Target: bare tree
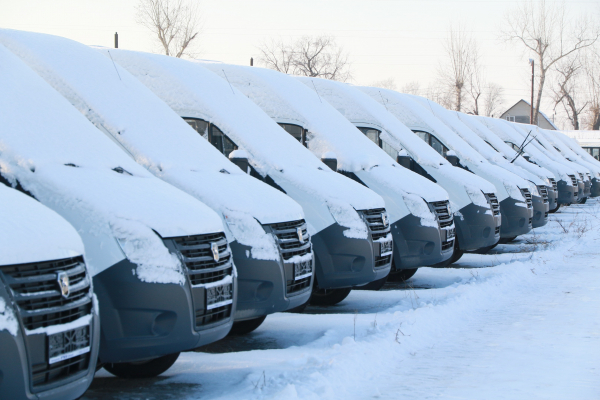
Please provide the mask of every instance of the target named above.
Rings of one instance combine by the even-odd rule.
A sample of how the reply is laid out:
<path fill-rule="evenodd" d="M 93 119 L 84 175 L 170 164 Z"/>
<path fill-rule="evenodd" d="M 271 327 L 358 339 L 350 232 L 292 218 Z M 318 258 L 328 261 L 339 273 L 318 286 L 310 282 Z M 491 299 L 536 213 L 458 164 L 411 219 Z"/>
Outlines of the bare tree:
<path fill-rule="evenodd" d="M 388 78 L 379 80 L 371 83 L 370 86 L 375 87 L 388 89 L 393 90 L 397 90 L 397 86 L 394 78 L 390 77 Z"/>
<path fill-rule="evenodd" d="M 468 76 L 468 81 L 466 85 L 466 91 L 468 94 L 470 99 L 470 103 L 466 108 L 465 106 L 467 112 L 475 115 L 480 115 L 480 105 L 485 88 L 483 73 L 478 57 L 475 57 L 471 62 L 470 70 Z"/>
<path fill-rule="evenodd" d="M 448 31 L 448 35 L 444 43 L 444 48 L 447 58 L 446 62 L 438 67 L 438 78 L 441 84 L 451 90 L 454 94 L 453 109 L 462 112 L 465 93 L 465 85 L 468 84 L 472 74 L 474 65 L 477 61 L 478 57 L 478 50 L 475 42 L 462 26 L 455 28 L 451 26 Z"/>
<path fill-rule="evenodd" d="M 454 109 L 454 93 L 452 90 L 448 90 L 449 87 L 432 84 L 434 85 L 430 85 L 425 89 L 424 96 L 425 97 L 441 105 L 447 109 Z"/>
<path fill-rule="evenodd" d="M 180 57 L 184 55 L 193 56 L 192 47 L 197 39 L 200 32 L 200 14 L 197 2 L 193 2 L 190 0 L 140 0 L 136 7 L 137 13 L 136 18 L 136 22 L 144 26 L 156 35 L 156 39 L 161 49 L 166 55 Z"/>
<path fill-rule="evenodd" d="M 574 130 L 580 130 L 580 116 L 583 111 L 588 105 L 588 101 L 580 101 L 581 89 L 578 81 L 582 66 L 579 57 L 570 57 L 555 65 L 556 77 L 556 81 L 551 89 L 553 93 L 553 98 L 555 106 L 562 105 L 565 112 Z"/>
<path fill-rule="evenodd" d="M 587 90 L 587 97 L 589 101 L 589 105 L 588 110 L 585 116 L 585 124 L 587 129 L 596 130 L 600 130 L 600 46 L 597 46 L 586 53 L 584 60 L 585 82 L 585 86 Z"/>
<path fill-rule="evenodd" d="M 351 79 L 349 56 L 341 46 L 337 45 L 334 38 L 330 36 L 304 36 L 294 41 L 286 43 L 281 40 L 262 44 L 259 48 L 261 54 L 259 59 L 265 66 L 282 72 L 305 76 L 318 77 L 345 82 Z"/>
<path fill-rule="evenodd" d="M 519 43 L 524 46 L 525 51 L 535 54 L 538 73 L 537 92 L 537 97 L 535 101 L 533 120 L 537 121 L 544 88 L 548 72 L 555 64 L 566 57 L 594 44 L 600 35 L 598 28 L 590 19 L 583 17 L 576 21 L 569 18 L 566 11 L 564 2 L 558 3 L 551 3 L 544 0 L 524 0 L 513 9 L 508 12 L 505 17 L 506 28 L 502 31 L 502 36 L 507 42 Z"/>
<path fill-rule="evenodd" d="M 400 92 L 408 94 L 417 95 L 421 95 L 421 90 L 420 83 L 416 81 L 412 81 L 405 84 L 401 87 Z"/>
<path fill-rule="evenodd" d="M 503 112 L 504 101 L 503 96 L 504 96 L 504 92 L 503 88 L 499 85 L 494 83 L 490 83 L 487 87 L 483 95 L 483 105 L 484 115 L 490 117 L 495 117 L 499 115 Z"/>

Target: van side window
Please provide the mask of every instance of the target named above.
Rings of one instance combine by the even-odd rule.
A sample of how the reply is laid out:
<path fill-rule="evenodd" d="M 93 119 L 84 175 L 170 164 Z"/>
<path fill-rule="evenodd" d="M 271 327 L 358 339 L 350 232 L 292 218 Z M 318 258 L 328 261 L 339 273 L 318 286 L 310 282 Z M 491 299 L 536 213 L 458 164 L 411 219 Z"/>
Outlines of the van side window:
<path fill-rule="evenodd" d="M 209 142 L 214 146 L 227 157 L 229 157 L 229 155 L 233 150 L 238 149 L 234 142 L 229 139 L 219 128 L 212 124 L 211 123 L 209 131 Z"/>
<path fill-rule="evenodd" d="M 396 149 L 386 142 L 382 140 L 381 141 L 381 148 L 391 157 L 395 160 L 397 160 L 398 152 Z"/>
<path fill-rule="evenodd" d="M 504 142 L 510 146 L 508 147 L 510 147 L 514 150 L 518 152 L 520 151 L 520 150 L 519 146 L 518 146 L 511 142 L 507 141 Z"/>
<path fill-rule="evenodd" d="M 378 146 L 381 147 L 380 138 L 380 131 L 375 129 L 362 127 L 358 127 L 359 130 L 373 142 Z"/>
<path fill-rule="evenodd" d="M 190 118 L 184 118 L 186 117 L 182 118 L 195 130 L 206 139 L 208 138 L 208 133 L 209 123 L 206 121 L 200 119 Z"/>
<path fill-rule="evenodd" d="M 286 131 L 303 145 L 306 147 L 306 130 L 302 127 L 298 125 L 281 123 L 279 125 Z"/>
<path fill-rule="evenodd" d="M 445 145 L 432 135 L 430 135 L 431 143 L 430 142 L 431 147 L 444 157 L 446 157 L 448 149 Z"/>
<path fill-rule="evenodd" d="M 415 131 L 414 133 L 424 141 L 428 144 L 430 144 L 429 135 L 428 133 L 420 131 Z"/>

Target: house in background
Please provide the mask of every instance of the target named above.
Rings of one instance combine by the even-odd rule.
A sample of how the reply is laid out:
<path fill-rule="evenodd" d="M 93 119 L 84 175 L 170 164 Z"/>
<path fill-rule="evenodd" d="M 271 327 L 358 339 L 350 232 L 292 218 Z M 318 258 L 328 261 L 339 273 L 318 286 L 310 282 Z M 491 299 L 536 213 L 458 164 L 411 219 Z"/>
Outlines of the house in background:
<path fill-rule="evenodd" d="M 530 103 L 524 100 L 520 100 L 501 115 L 500 119 L 505 119 L 512 122 L 530 124 L 530 117 L 531 107 Z M 558 130 L 558 129 L 551 120 L 545 114 L 540 111 L 536 125 L 544 129 Z"/>
<path fill-rule="evenodd" d="M 569 131 L 562 131 L 563 133 L 572 138 L 575 139 L 580 146 L 587 151 L 595 158 L 600 161 L 600 131 L 593 131 L 571 130 Z"/>

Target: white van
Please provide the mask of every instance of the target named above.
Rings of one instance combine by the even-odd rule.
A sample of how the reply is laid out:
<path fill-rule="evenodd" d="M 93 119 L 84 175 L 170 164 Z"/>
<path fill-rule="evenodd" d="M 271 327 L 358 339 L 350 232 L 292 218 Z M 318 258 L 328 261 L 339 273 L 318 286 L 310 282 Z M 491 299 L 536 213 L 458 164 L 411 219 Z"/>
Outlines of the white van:
<path fill-rule="evenodd" d="M 450 128 L 437 118 L 433 110 L 434 104 L 424 106 L 422 100 L 414 96 L 403 94 L 390 90 L 366 87 L 361 89 L 375 99 L 383 104 L 402 122 L 445 158 L 450 150 L 453 164 L 459 166 L 485 179 L 494 185 L 497 191 L 502 221 L 500 233 L 500 242 L 507 242 L 522 234 L 526 233 L 531 229 L 533 212 L 529 183 L 502 168 L 490 163 Z"/>
<path fill-rule="evenodd" d="M 308 301 L 312 288 L 313 255 L 302 208 L 292 199 L 275 189 L 247 175 L 200 136 L 161 100 L 127 71 L 115 64 L 111 58 L 117 51 L 107 49 L 101 52 L 65 38 L 31 33 L 10 33 L 10 45 L 49 83 L 64 96 L 101 131 L 135 160 L 156 176 L 193 196 L 216 211 L 222 219 L 238 273 L 238 299 L 232 332 L 238 334 L 247 333 L 257 328 L 269 314 L 299 307 Z M 76 54 L 66 66 L 62 61 Z M 185 253 L 186 259 L 196 255 Z M 297 233 L 303 232 L 301 241 Z"/>
<path fill-rule="evenodd" d="M 400 166 L 347 120 L 324 99 L 295 78 L 271 69 L 211 63 L 204 63 L 205 66 L 229 81 L 258 105 L 293 137 L 305 146 L 318 158 L 335 158 L 335 170 L 373 190 L 384 198 L 390 221 L 392 235 L 394 239 L 394 264 L 391 272 L 402 280 L 415 273 L 418 267 L 438 264 L 451 258 L 454 247 L 455 230 L 447 192 L 427 179 Z"/>
<path fill-rule="evenodd" d="M 52 400 L 77 399 L 87 390 L 94 377 L 100 337 L 100 328 L 97 303 L 93 297 L 92 282 L 84 260 L 84 246 L 76 230 L 57 214 L 29 197 L 0 183 L 0 218 L 3 227 L 0 231 L 0 241 L 2 248 L 0 256 L 0 396 L 4 399 L 25 399 L 40 398 Z M 72 337 L 79 339 L 70 344 L 66 339 Z"/>
<path fill-rule="evenodd" d="M 578 144 L 577 141 L 567 135 L 563 132 L 559 131 L 553 131 L 552 133 L 575 153 L 579 156 L 581 160 L 586 162 L 585 166 L 586 165 L 590 167 L 590 170 L 596 172 L 592 176 L 592 185 L 591 192 L 592 197 L 600 196 L 600 165 L 596 159 L 587 151 Z"/>
<path fill-rule="evenodd" d="M 99 360 L 110 371 L 120 376 L 131 377 L 153 376 L 162 373 L 174 363 L 179 353 L 220 339 L 230 331 L 235 310 L 236 290 L 235 270 L 219 216 L 199 201 L 156 178 L 124 154 L 117 146 L 104 136 L 77 110 L 15 55 L 0 44 L 0 147 L 0 175 L 10 184 L 20 188 L 65 218 L 79 233 L 85 246 L 86 262 L 93 278 L 94 292 L 100 303 L 101 337 Z M 183 255 L 189 248 L 206 253 L 203 263 L 211 265 L 211 269 L 195 269 L 194 263 L 182 263 Z"/>
<path fill-rule="evenodd" d="M 176 58 L 137 52 L 110 50 L 114 59 L 155 93 L 196 130 L 195 135 L 237 163 L 246 172 L 287 194 L 303 207 L 315 255 L 315 285 L 311 299 L 313 304 L 330 305 L 343 300 L 353 287 L 364 285 L 388 276 L 391 259 L 391 240 L 383 199 L 371 191 L 334 173 L 290 137 L 245 96 L 216 75 L 198 64 Z"/>
<path fill-rule="evenodd" d="M 419 138 L 380 104 L 357 88 L 344 83 L 322 79 L 300 77 L 299 79 L 325 99 L 380 148 L 401 165 L 410 170 L 419 174 L 444 188 L 448 192 L 456 230 L 454 255 L 449 261 L 456 262 L 465 251 L 483 251 L 494 246 L 499 241 L 501 218 L 495 187 L 490 183 L 460 168 L 452 166 L 449 162 Z"/>

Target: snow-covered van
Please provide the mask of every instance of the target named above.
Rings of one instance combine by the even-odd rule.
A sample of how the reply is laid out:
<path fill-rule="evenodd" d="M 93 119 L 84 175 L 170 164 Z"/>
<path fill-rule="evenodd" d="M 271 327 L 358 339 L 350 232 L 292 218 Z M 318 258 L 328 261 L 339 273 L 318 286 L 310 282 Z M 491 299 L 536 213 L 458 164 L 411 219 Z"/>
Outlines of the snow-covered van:
<path fill-rule="evenodd" d="M 246 172 L 285 193 L 300 204 L 303 208 L 315 255 L 315 285 L 311 299 L 313 304 L 334 304 L 344 299 L 352 288 L 385 278 L 389 273 L 391 261 L 391 236 L 383 199 L 371 191 L 333 172 L 289 136 L 242 93 L 199 64 L 171 57 L 128 51 L 111 51 L 113 59 L 135 76 L 164 101 L 181 117 L 196 130 L 195 135 L 234 161 Z M 281 230 L 282 248 L 293 246 L 296 240 L 295 226 L 280 224 L 276 229 Z M 264 205 L 275 210 L 278 206 L 270 201 Z M 293 251 L 293 257 L 301 256 L 305 253 Z M 240 199 L 244 199 L 247 194 L 240 192 Z M 295 283 L 288 278 L 288 285 Z"/>
<path fill-rule="evenodd" d="M 435 115 L 442 114 L 435 103 L 427 104 L 428 100 L 386 89 L 372 88 L 360 88 L 385 106 L 402 122 L 444 157 L 450 158 L 452 163 L 483 178 L 493 184 L 497 191 L 502 221 L 500 230 L 501 242 L 508 241 L 519 235 L 529 232 L 532 227 L 533 210 L 529 183 L 504 169 L 490 163 L 449 127 Z"/>
<path fill-rule="evenodd" d="M 30 399 L 77 399 L 87 390 L 94 376 L 100 336 L 100 328 L 97 303 L 93 295 L 92 280 L 85 263 L 83 244 L 75 229 L 56 213 L 27 196 L 0 183 L 0 241 L 2 248 L 0 252 L 0 398 L 13 400 Z"/>
<path fill-rule="evenodd" d="M 480 120 L 475 116 L 462 113 L 457 113 L 459 119 L 472 129 L 481 139 L 496 151 L 510 163 L 514 164 L 524 171 L 522 176 L 532 182 L 536 179 L 531 177 L 531 173 L 535 177 L 541 179 L 543 183 L 538 185 L 538 191 L 547 201 L 549 210 L 556 208 L 557 194 L 552 183 L 555 179 L 555 175 L 547 169 L 527 161 L 527 154 L 525 157 L 510 146 L 501 139 Z M 536 223 L 539 219 L 536 211 L 535 198 L 534 201 L 534 227 L 539 226 Z"/>
<path fill-rule="evenodd" d="M 94 290 L 100 305 L 101 332 L 99 362 L 112 373 L 126 377 L 154 376 L 169 368 L 181 352 L 221 339 L 231 330 L 236 298 L 235 270 L 221 220 L 215 212 L 194 198 L 155 177 L 124 154 L 115 144 L 105 137 L 78 111 L 19 58 L 0 44 L 0 175 L 11 185 L 21 189 L 62 216 L 79 232 L 85 248 L 86 263 L 93 278 Z"/>
<path fill-rule="evenodd" d="M 380 104 L 357 88 L 341 82 L 315 78 L 298 78 L 305 84 L 316 91 L 370 139 L 401 165 L 425 177 L 444 188 L 448 192 L 456 230 L 456 237 L 454 254 L 451 260 L 456 262 L 465 251 L 482 251 L 493 246 L 499 241 L 501 217 L 495 187 L 490 183 L 460 168 L 452 166 L 448 161 L 420 139 Z"/>
<path fill-rule="evenodd" d="M 578 144 L 577 141 L 560 131 L 550 131 L 554 136 L 561 141 L 578 156 L 580 160 L 585 162 L 585 165 L 589 167 L 590 171 L 594 172 L 592 175 L 592 181 L 591 196 L 594 197 L 600 196 L 600 163 L 587 151 Z"/>
<path fill-rule="evenodd" d="M 531 148 L 535 148 L 545 155 L 548 158 L 558 163 L 567 168 L 568 172 L 568 176 L 574 188 L 573 200 L 572 203 L 580 202 L 584 196 L 584 183 L 579 174 L 579 170 L 581 167 L 567 160 L 548 143 L 543 135 L 539 130 L 539 127 L 532 125 L 516 123 L 507 121 L 520 135 L 521 139 L 524 140 L 527 138 L 527 143 L 525 150 L 529 152 Z"/>
<path fill-rule="evenodd" d="M 391 273 L 402 279 L 413 274 L 418 267 L 438 264 L 450 259 L 453 253 L 455 230 L 447 192 L 439 186 L 417 174 L 403 168 L 399 165 L 355 127 L 324 99 L 295 78 L 271 69 L 211 63 L 204 63 L 204 65 L 231 83 L 257 104 L 292 137 L 305 146 L 316 156 L 323 159 L 336 159 L 331 168 L 371 189 L 383 197 L 390 218 L 391 232 L 394 239 L 394 261 Z"/>
<path fill-rule="evenodd" d="M 600 177 L 600 167 L 595 163 L 590 163 L 584 160 L 567 145 L 563 140 L 558 137 L 560 133 L 553 130 L 539 129 L 539 132 L 541 132 L 547 140 L 565 159 L 586 169 L 589 172 L 580 172 L 580 176 L 582 176 L 585 184 L 584 193 L 586 197 L 596 197 L 600 191 L 600 187 L 596 184 L 595 188 L 593 178 L 597 178 Z M 597 193 L 594 196 L 593 192 Z"/>
<path fill-rule="evenodd" d="M 532 227 L 535 228 L 543 226 L 547 224 L 549 211 L 548 188 L 546 185 L 550 185 L 549 181 L 534 174 L 512 162 L 514 158 L 508 159 L 499 149 L 491 145 L 489 141 L 485 141 L 481 136 L 487 136 L 495 138 L 497 146 L 507 151 L 514 151 L 498 138 L 485 126 L 477 120 L 466 114 L 460 112 L 447 110 L 444 109 L 446 124 L 451 128 L 485 158 L 492 164 L 499 166 L 512 173 L 524 179 L 530 183 L 529 189 L 532 197 L 533 214 Z M 442 110 L 437 112 L 441 114 Z"/>
<path fill-rule="evenodd" d="M 118 50 L 103 49 L 99 51 L 68 39 L 47 35 L 23 33 L 11 33 L 11 47 L 44 78 L 100 130 L 136 161 L 157 177 L 193 196 L 216 211 L 222 220 L 238 273 L 238 298 L 232 333 L 243 334 L 256 329 L 269 314 L 298 307 L 306 303 L 310 297 L 313 278 L 313 254 L 302 208 L 293 200 L 274 188 L 247 175 L 200 136 L 168 106 L 126 70 L 116 64 Z M 192 252 L 184 257 L 196 257 Z M 65 66 L 64 60 L 70 60 Z"/>

